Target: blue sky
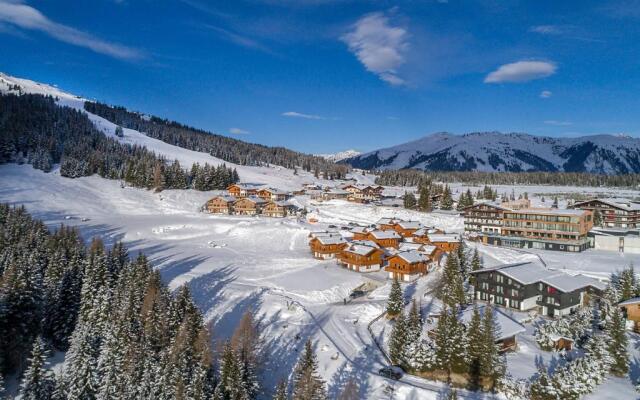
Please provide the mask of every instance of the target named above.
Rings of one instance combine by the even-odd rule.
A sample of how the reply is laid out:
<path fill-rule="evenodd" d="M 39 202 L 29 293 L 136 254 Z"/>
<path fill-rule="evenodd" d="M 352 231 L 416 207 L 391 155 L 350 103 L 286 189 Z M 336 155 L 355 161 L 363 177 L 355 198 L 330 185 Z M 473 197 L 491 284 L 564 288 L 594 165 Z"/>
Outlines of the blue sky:
<path fill-rule="evenodd" d="M 248 141 L 283 146 L 307 152 L 331 152 L 353 148 L 364 151 L 408 141 L 439 130 L 457 133 L 494 130 L 556 136 L 573 136 L 607 133 L 640 136 L 640 1 L 538 1 L 409 0 L 405 1 L 327 0 L 160 0 L 24 1 L 0 0 L 0 70 L 13 75 L 51 83 L 77 94 L 153 114 Z"/>

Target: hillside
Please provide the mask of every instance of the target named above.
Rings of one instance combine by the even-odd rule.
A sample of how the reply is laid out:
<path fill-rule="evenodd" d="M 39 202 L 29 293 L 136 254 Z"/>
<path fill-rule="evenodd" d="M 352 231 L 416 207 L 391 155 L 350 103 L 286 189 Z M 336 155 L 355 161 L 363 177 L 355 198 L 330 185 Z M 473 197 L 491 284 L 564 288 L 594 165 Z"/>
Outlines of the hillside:
<path fill-rule="evenodd" d="M 622 136 L 602 135 L 571 138 L 561 138 L 543 137 L 519 133 L 479 132 L 460 135 L 445 133 L 436 133 L 411 142 L 362 154 L 343 161 L 357 168 L 382 170 L 410 168 L 431 171 L 473 171 L 496 172 L 504 171 L 515 172 L 529 171 L 566 172 L 580 172 L 608 174 L 640 173 L 640 139 Z"/>

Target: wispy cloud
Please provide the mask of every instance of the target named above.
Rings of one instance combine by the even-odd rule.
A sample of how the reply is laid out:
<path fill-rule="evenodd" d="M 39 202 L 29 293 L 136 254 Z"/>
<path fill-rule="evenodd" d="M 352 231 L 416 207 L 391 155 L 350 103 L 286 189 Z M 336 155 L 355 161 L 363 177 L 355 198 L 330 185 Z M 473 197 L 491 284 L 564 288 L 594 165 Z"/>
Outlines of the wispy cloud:
<path fill-rule="evenodd" d="M 251 133 L 249 131 L 234 127 L 233 127 L 229 129 L 229 133 L 231 134 L 238 135 L 246 135 Z"/>
<path fill-rule="evenodd" d="M 136 60 L 144 58 L 144 54 L 139 50 L 103 40 L 71 27 L 52 21 L 36 9 L 25 4 L 0 0 L 0 22 L 10 24 L 22 29 L 38 31 L 42 32 L 60 41 L 77 46 L 86 48 L 98 53 L 122 60 Z"/>
<path fill-rule="evenodd" d="M 542 61 L 520 61 L 507 64 L 501 66 L 496 70 L 487 75 L 484 80 L 485 83 L 494 83 L 513 82 L 511 83 L 524 82 L 544 78 L 555 74 L 557 67 L 555 63 Z"/>
<path fill-rule="evenodd" d="M 398 73 L 398 68 L 406 62 L 405 54 L 409 47 L 409 34 L 406 28 L 392 25 L 390 20 L 385 14 L 378 12 L 363 16 L 352 26 L 350 31 L 342 36 L 341 40 L 347 44 L 349 49 L 365 67 L 369 71 L 375 74 L 384 81 L 392 85 L 402 85 L 406 82 Z"/>
<path fill-rule="evenodd" d="M 551 91 L 547 90 L 544 90 L 540 93 L 539 97 L 542 98 L 548 98 L 552 97 L 553 93 Z"/>
<path fill-rule="evenodd" d="M 557 126 L 569 126 L 573 124 L 572 122 L 568 121 L 550 120 L 545 120 L 544 123 L 548 125 Z"/>
<path fill-rule="evenodd" d="M 562 33 L 563 29 L 560 27 L 556 25 L 536 25 L 538 26 L 533 26 L 528 30 L 531 32 L 547 35 L 558 35 Z"/>
<path fill-rule="evenodd" d="M 288 112 L 283 112 L 281 115 L 286 117 L 299 118 L 317 120 L 322 120 L 327 118 L 321 116 L 312 114 L 308 114 L 292 111 L 286 111 Z"/>
<path fill-rule="evenodd" d="M 249 37 L 245 36 L 224 28 L 209 24 L 201 24 L 205 28 L 211 30 L 219 34 L 220 37 L 233 43 L 240 46 L 247 48 L 261 51 L 267 53 L 273 53 L 270 48 L 260 42 Z"/>

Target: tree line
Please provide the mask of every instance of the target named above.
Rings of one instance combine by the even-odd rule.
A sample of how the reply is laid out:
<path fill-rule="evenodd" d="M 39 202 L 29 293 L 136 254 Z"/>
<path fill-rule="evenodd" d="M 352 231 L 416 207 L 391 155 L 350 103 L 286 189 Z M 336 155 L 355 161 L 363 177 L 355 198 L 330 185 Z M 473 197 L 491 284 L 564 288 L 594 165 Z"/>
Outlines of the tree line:
<path fill-rule="evenodd" d="M 239 180 L 237 171 L 224 165 L 215 166 L 194 164 L 189 171 L 183 169 L 177 161 L 171 163 L 142 146 L 125 144 L 107 136 L 96 128 L 85 113 L 68 107 L 59 106 L 52 97 L 27 94 L 18 96 L 12 94 L 0 96 L 0 130 L 4 133 L 0 137 L 0 163 L 15 162 L 27 162 L 35 168 L 49 173 L 55 164 L 60 164 L 61 176 L 73 178 L 97 174 L 104 178 L 121 180 L 135 187 L 162 189 L 181 189 L 192 188 L 198 190 L 222 189 Z"/>
<path fill-rule="evenodd" d="M 98 238 L 85 246 L 77 230 L 63 226 L 51 233 L 41 221 L 33 219 L 23 207 L 14 208 L 0 203 L 0 398 L 3 398 L 3 376 L 14 375 L 21 377 L 19 392 L 24 400 L 182 399 L 248 400 L 257 398 L 266 391 L 258 377 L 262 358 L 260 327 L 251 312 L 245 313 L 231 337 L 223 343 L 221 351 L 212 350 L 210 333 L 201 312 L 195 304 L 186 285 L 171 293 L 143 254 L 131 259 L 124 245 L 117 243 L 109 250 Z M 308 341 L 289 382 L 283 381 L 276 389 L 274 398 L 312 400 L 326 398 L 325 383 L 319 375 L 317 359 L 312 344 Z M 46 362 L 53 351 L 66 352 L 61 372 L 53 372 Z"/>
<path fill-rule="evenodd" d="M 612 175 L 581 173 L 553 172 L 486 172 L 444 171 L 424 171 L 409 169 L 402 170 L 391 170 L 377 171 L 376 184 L 387 186 L 419 186 L 427 181 L 442 182 L 455 182 L 473 185 L 541 185 L 611 187 L 640 187 L 640 174 L 630 174 Z"/>
<path fill-rule="evenodd" d="M 328 179 L 344 179 L 349 169 L 346 165 L 338 165 L 322 158 L 293 151 L 283 147 L 272 147 L 247 142 L 209 132 L 155 116 L 147 116 L 140 113 L 130 111 L 123 107 L 113 106 L 98 102 L 85 102 L 85 109 L 89 112 L 100 116 L 120 126 L 142 132 L 148 136 L 176 146 L 191 150 L 209 153 L 213 156 L 235 164 L 254 166 L 258 166 L 271 164 L 293 169 L 300 167 L 306 171 L 314 171 L 317 177 L 320 173 Z"/>

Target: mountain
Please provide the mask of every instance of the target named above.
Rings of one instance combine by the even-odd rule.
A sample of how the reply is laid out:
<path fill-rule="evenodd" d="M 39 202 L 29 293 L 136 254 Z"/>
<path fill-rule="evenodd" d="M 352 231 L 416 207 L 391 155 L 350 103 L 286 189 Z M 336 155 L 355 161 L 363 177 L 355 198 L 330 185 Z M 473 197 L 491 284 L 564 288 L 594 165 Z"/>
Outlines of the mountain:
<path fill-rule="evenodd" d="M 356 150 L 350 149 L 348 150 L 347 150 L 331 154 L 316 154 L 315 156 L 324 158 L 325 159 L 329 161 L 336 162 L 355 157 L 361 154 L 362 153 Z"/>
<path fill-rule="evenodd" d="M 342 161 L 356 168 L 385 170 L 409 168 L 430 171 L 472 171 L 495 172 L 503 171 L 516 172 L 528 171 L 571 172 L 579 172 L 611 174 L 640 173 L 640 139 L 626 136 L 600 135 L 569 138 L 553 138 L 520 133 L 480 132 L 457 135 L 444 132 L 432 134 L 411 142 L 362 154 Z"/>

